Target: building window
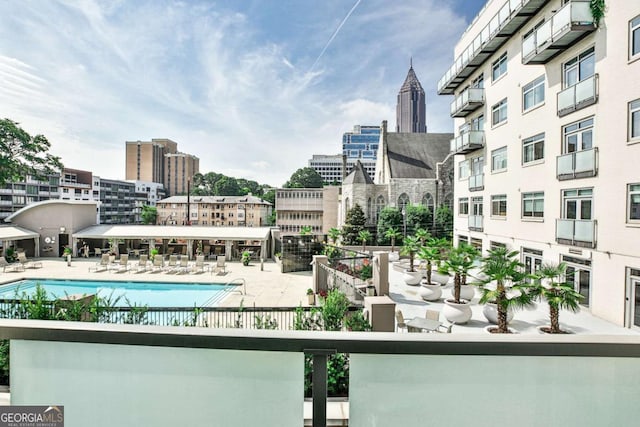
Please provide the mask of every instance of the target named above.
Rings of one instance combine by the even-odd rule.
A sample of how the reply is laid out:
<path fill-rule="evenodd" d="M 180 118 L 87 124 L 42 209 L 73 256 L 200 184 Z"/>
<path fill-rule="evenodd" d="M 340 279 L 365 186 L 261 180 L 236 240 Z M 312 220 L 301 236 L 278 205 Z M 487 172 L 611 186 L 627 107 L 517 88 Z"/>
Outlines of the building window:
<path fill-rule="evenodd" d="M 629 103 L 629 140 L 640 140 L 640 99 L 633 101 Z M 637 31 L 640 32 L 640 29 Z"/>
<path fill-rule="evenodd" d="M 474 131 L 483 131 L 484 129 L 484 115 L 480 115 L 470 120 L 470 126 L 469 130 Z"/>
<path fill-rule="evenodd" d="M 522 144 L 522 160 L 523 164 L 525 164 L 536 161 L 544 159 L 544 138 L 546 134 L 542 133 L 529 138 L 523 139 Z"/>
<path fill-rule="evenodd" d="M 429 211 L 429 212 L 433 213 L 434 201 L 433 196 L 429 193 L 425 193 L 422 199 L 422 205 L 426 207 Z"/>
<path fill-rule="evenodd" d="M 502 195 L 495 195 L 491 196 L 491 216 L 496 217 L 506 217 L 507 213 L 507 198 L 506 194 Z"/>
<path fill-rule="evenodd" d="M 543 259 L 543 252 L 538 250 L 529 248 L 523 247 L 521 251 L 523 259 L 524 269 L 526 274 L 532 275 L 536 273 L 542 265 Z M 531 282 L 531 279 L 527 279 L 528 282 Z"/>
<path fill-rule="evenodd" d="M 506 73 L 507 69 L 507 52 L 500 56 L 497 60 L 492 63 L 492 81 L 496 81 L 499 77 Z"/>
<path fill-rule="evenodd" d="M 507 147 L 505 146 L 492 151 L 492 172 L 501 171 L 506 170 L 507 166 Z"/>
<path fill-rule="evenodd" d="M 409 200 L 410 202 L 408 195 L 405 193 L 403 193 L 399 196 L 398 201 L 398 209 L 401 211 L 405 211 L 406 206 L 409 205 Z"/>
<path fill-rule="evenodd" d="M 640 184 L 628 184 L 628 222 L 640 222 Z"/>
<path fill-rule="evenodd" d="M 468 197 L 463 197 L 465 198 L 459 198 L 458 201 L 458 214 L 461 215 L 468 215 L 469 211 L 469 201 Z"/>
<path fill-rule="evenodd" d="M 635 59 L 636 57 L 640 57 L 640 16 L 637 17 L 630 21 L 629 44 L 630 55 L 630 59 Z"/>
<path fill-rule="evenodd" d="M 480 88 L 480 89 L 484 88 L 484 74 L 482 73 L 476 78 L 472 81 L 471 86 L 473 88 Z"/>
<path fill-rule="evenodd" d="M 562 149 L 564 154 L 590 149 L 593 147 L 593 131 L 594 119 L 590 118 L 563 127 L 563 145 Z"/>
<path fill-rule="evenodd" d="M 562 197 L 563 204 L 562 206 L 563 212 L 562 219 L 587 220 L 592 220 L 592 205 L 593 189 L 571 189 L 562 191 Z"/>
<path fill-rule="evenodd" d="M 534 107 L 543 103 L 545 99 L 545 76 L 543 75 L 538 78 L 524 86 L 522 90 L 523 94 L 523 110 L 526 111 Z"/>
<path fill-rule="evenodd" d="M 594 48 L 592 47 L 579 55 L 566 62 L 563 67 L 564 88 L 570 87 L 594 75 L 595 71 L 595 59 Z"/>
<path fill-rule="evenodd" d="M 506 249 L 506 244 L 504 243 L 492 241 L 489 242 L 490 250 L 494 250 L 499 248 Z"/>
<path fill-rule="evenodd" d="M 471 214 L 475 216 L 483 216 L 483 197 L 475 197 L 471 198 Z"/>
<path fill-rule="evenodd" d="M 522 218 L 543 218 L 544 214 L 544 192 L 531 192 L 527 193 L 522 193 Z"/>
<path fill-rule="evenodd" d="M 463 244 L 468 244 L 468 236 L 463 235 L 459 235 L 458 238 L 458 245 Z"/>
<path fill-rule="evenodd" d="M 492 108 L 492 125 L 494 126 L 499 124 L 507 120 L 507 98 L 505 98 L 496 104 Z"/>
<path fill-rule="evenodd" d="M 469 160 L 464 160 L 459 162 L 459 178 L 460 180 L 469 178 L 470 173 L 470 169 Z"/>
<path fill-rule="evenodd" d="M 480 251 L 482 251 L 482 239 L 472 237 L 470 240 L 470 245 Z"/>

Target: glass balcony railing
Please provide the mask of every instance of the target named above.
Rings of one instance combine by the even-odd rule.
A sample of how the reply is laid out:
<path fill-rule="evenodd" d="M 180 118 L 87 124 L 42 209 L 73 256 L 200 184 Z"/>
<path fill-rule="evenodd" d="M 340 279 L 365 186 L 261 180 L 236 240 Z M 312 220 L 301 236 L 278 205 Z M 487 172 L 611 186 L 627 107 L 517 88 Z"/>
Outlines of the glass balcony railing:
<path fill-rule="evenodd" d="M 468 226 L 469 230 L 476 231 L 482 231 L 483 229 L 483 215 L 469 215 L 468 218 Z"/>
<path fill-rule="evenodd" d="M 484 105 L 484 88 L 467 88 L 451 103 L 450 112 L 451 110 L 451 117 L 466 117 L 467 115 L 483 105 Z"/>
<path fill-rule="evenodd" d="M 476 175 L 470 175 L 468 180 L 469 190 L 470 191 L 479 191 L 484 189 L 484 174 L 480 174 Z"/>
<path fill-rule="evenodd" d="M 557 100 L 558 116 L 561 117 L 596 103 L 598 98 L 598 74 L 594 74 L 593 76 L 581 81 L 576 84 L 565 89 L 558 93 Z"/>
<path fill-rule="evenodd" d="M 596 247 L 596 220 L 556 219 L 556 241 L 561 244 L 565 244 L 575 246 L 594 248 Z"/>
<path fill-rule="evenodd" d="M 597 172 L 597 161 L 598 149 L 596 148 L 564 154 L 557 157 L 557 180 L 568 180 L 572 179 L 596 176 Z"/>
<path fill-rule="evenodd" d="M 546 0 L 506 0 L 497 12 L 455 60 L 453 64 L 438 82 L 438 95 L 453 94 L 456 88 L 492 54 L 502 46 L 514 34 L 538 11 L 545 5 Z"/>
<path fill-rule="evenodd" d="M 459 135 L 455 138 L 450 141 L 450 151 L 457 154 L 464 154 L 484 147 L 484 131 L 470 131 Z"/>
<path fill-rule="evenodd" d="M 590 2 L 583 0 L 572 0 L 561 8 L 548 20 L 533 32 L 523 39 L 522 46 L 522 64 L 544 64 L 576 42 L 590 32 L 595 30 L 595 22 L 590 7 Z"/>

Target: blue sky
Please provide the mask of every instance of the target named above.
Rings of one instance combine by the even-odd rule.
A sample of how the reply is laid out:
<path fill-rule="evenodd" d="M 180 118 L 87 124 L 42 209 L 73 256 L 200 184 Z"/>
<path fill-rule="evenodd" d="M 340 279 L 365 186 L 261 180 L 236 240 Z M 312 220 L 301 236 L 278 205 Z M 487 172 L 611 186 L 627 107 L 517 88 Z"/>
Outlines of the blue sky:
<path fill-rule="evenodd" d="M 44 134 L 52 144 L 52 153 L 61 156 L 66 167 L 89 170 L 105 178 L 124 179 L 124 141 L 167 137 L 179 143 L 179 150 L 199 156 L 201 172 L 213 171 L 277 186 L 282 185 L 297 168 L 305 166 L 313 154 L 338 154 L 341 150 L 341 135 L 357 124 L 379 124 L 386 119 L 394 129 L 396 96 L 408 70 L 410 56 L 427 96 L 427 128 L 434 132 L 451 132 L 453 123 L 448 114 L 451 97 L 436 95 L 436 83 L 453 61 L 453 47 L 466 27 L 486 1 L 482 0 L 357 0 L 95 1 L 41 1 L 7 0 L 0 2 L 0 116 L 17 121 L 31 134 Z"/>

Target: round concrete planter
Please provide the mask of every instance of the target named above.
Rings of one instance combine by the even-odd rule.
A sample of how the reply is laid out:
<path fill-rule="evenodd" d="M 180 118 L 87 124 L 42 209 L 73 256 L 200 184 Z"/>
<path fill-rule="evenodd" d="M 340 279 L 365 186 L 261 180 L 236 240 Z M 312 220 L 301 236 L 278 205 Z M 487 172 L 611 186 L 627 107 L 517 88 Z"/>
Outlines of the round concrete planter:
<path fill-rule="evenodd" d="M 462 324 L 466 323 L 472 318 L 472 312 L 469 301 L 461 300 L 461 303 L 456 303 L 451 300 L 445 300 L 445 304 L 443 308 L 442 312 L 445 318 L 449 323 Z"/>
<path fill-rule="evenodd" d="M 483 309 L 483 314 L 488 321 L 496 326 L 498 324 L 498 320 L 497 305 L 494 303 L 486 303 Z M 512 309 L 508 309 L 507 314 L 507 323 L 511 322 L 514 316 L 514 313 Z"/>
<path fill-rule="evenodd" d="M 450 276 L 445 274 L 442 274 L 434 270 L 432 270 L 431 276 L 431 280 L 432 282 L 436 282 L 442 285 L 446 285 L 448 282 L 450 278 Z"/>
<path fill-rule="evenodd" d="M 411 272 L 407 270 L 405 270 L 403 274 L 403 279 L 407 285 L 413 286 L 417 286 L 419 285 L 422 278 L 422 272 L 418 271 Z"/>
<path fill-rule="evenodd" d="M 470 301 L 473 299 L 475 295 L 475 291 L 473 286 L 469 285 L 465 285 L 460 287 L 460 298 L 463 299 Z M 454 288 L 451 288 L 451 295 L 453 298 L 454 294 Z"/>
<path fill-rule="evenodd" d="M 400 258 L 399 253 L 397 252 L 389 252 L 388 255 L 388 259 L 390 262 L 394 262 L 399 260 Z"/>
<path fill-rule="evenodd" d="M 435 283 L 427 284 L 426 280 L 422 280 L 419 292 L 419 294 L 423 300 L 428 301 L 436 301 L 440 299 L 442 295 L 442 291 L 440 283 Z"/>

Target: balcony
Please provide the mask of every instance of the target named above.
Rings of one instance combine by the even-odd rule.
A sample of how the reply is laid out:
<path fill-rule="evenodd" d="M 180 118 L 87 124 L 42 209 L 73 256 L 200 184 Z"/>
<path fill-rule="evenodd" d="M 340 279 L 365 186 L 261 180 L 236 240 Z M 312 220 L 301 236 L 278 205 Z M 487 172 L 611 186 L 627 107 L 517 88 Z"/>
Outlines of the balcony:
<path fill-rule="evenodd" d="M 484 189 L 484 174 L 480 174 L 476 175 L 470 175 L 468 181 L 468 186 L 469 191 L 480 191 Z"/>
<path fill-rule="evenodd" d="M 522 45 L 522 64 L 545 64 L 558 54 L 578 41 L 596 28 L 590 7 L 590 1 L 582 1 L 572 0 L 561 8 L 547 21 L 523 40 Z"/>
<path fill-rule="evenodd" d="M 472 112 L 483 105 L 484 105 L 484 88 L 467 88 L 451 103 L 450 111 L 451 109 L 451 117 L 465 117 Z"/>
<path fill-rule="evenodd" d="M 457 154 L 464 154 L 480 149 L 484 147 L 484 131 L 478 131 L 474 130 L 461 134 L 450 141 L 450 152 Z"/>
<path fill-rule="evenodd" d="M 483 231 L 483 215 L 469 215 L 468 218 L 468 229 L 472 231 Z"/>
<path fill-rule="evenodd" d="M 591 149 L 564 154 L 557 157 L 557 179 L 561 181 L 582 178 L 597 176 L 597 165 L 598 147 Z"/>
<path fill-rule="evenodd" d="M 557 243 L 562 244 L 590 248 L 596 248 L 596 230 L 597 222 L 593 220 L 560 219 L 556 219 L 556 239 Z"/>
<path fill-rule="evenodd" d="M 499 10 L 462 53 L 455 59 L 454 63 L 438 82 L 438 94 L 442 95 L 453 94 L 460 84 L 476 70 L 494 53 L 499 49 L 534 15 L 546 4 L 547 0 L 507 0 Z"/>
<path fill-rule="evenodd" d="M 557 96 L 558 117 L 562 117 L 576 111 L 596 103 L 598 98 L 598 74 L 594 74 L 594 75 L 578 83 L 559 92 Z"/>

